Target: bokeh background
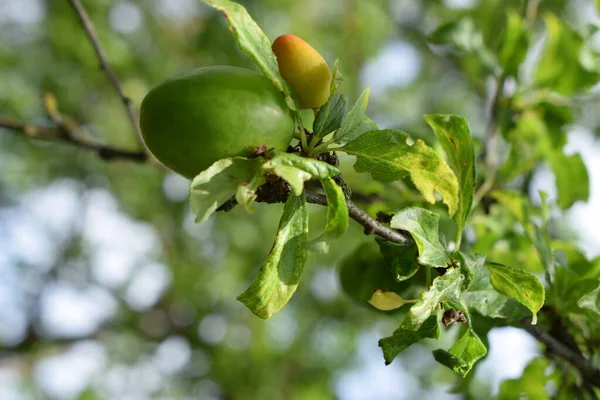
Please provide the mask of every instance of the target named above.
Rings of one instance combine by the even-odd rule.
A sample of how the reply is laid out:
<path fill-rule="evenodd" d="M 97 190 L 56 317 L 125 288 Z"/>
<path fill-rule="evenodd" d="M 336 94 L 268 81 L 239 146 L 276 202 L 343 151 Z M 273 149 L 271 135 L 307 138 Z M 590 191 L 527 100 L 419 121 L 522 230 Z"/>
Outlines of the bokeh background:
<path fill-rule="evenodd" d="M 271 246 L 282 205 L 258 205 L 254 215 L 237 208 L 214 216 L 202 225 L 195 224 L 187 202 L 188 181 L 163 169 L 126 162 L 105 162 L 89 152 L 60 143 L 31 141 L 0 128 L 0 400 L 34 399 L 461 399 L 465 395 L 446 393 L 459 379 L 434 361 L 429 350 L 449 344 L 455 332 L 448 329 L 440 343 L 423 342 L 410 348 L 386 368 L 376 340 L 389 334 L 401 323 L 397 315 L 380 313 L 353 301 L 341 291 L 337 265 L 363 243 L 370 240 L 356 223 L 327 255 L 312 255 L 297 293 L 285 308 L 266 322 L 258 319 L 234 298 L 247 287 Z M 299 35 L 319 50 L 331 65 L 339 57 L 343 92 L 353 101 L 365 86 L 372 87 L 369 114 L 380 126 L 398 128 L 429 141 L 433 139 L 421 116 L 427 113 L 455 113 L 468 117 L 474 137 L 483 137 L 492 82 L 431 45 L 424 38 L 439 25 L 469 14 L 477 21 L 487 43 L 495 44 L 505 19 L 505 8 L 523 9 L 525 2 L 510 0 L 303 0 L 240 0 L 272 40 L 283 32 Z M 0 0 L 0 114 L 47 125 L 41 98 L 48 91 L 56 97 L 60 111 L 78 121 L 90 136 L 118 147 L 136 150 L 136 140 L 121 104 L 102 71 L 71 7 L 65 0 Z M 84 0 L 84 4 L 96 26 L 111 66 L 136 106 L 153 86 L 173 75 L 202 65 L 227 64 L 254 68 L 250 60 L 239 51 L 221 16 L 198 0 Z M 596 135 L 600 121 L 594 108 L 595 92 L 581 98 L 568 143 L 569 152 L 582 154 L 590 175 L 590 200 L 571 207 L 565 221 L 589 257 L 600 254 L 600 236 L 595 234 L 600 214 L 600 143 Z M 470 398 L 491 398 L 501 380 L 519 376 L 527 363 L 539 353 L 537 342 L 520 330 L 500 327 L 489 332 L 490 352 L 475 370 Z M 550 9 L 574 27 L 597 25 L 600 20 L 595 2 L 546 0 L 539 3 L 539 12 Z M 364 194 L 382 192 L 383 186 L 353 172 L 351 159 L 343 159 L 342 170 L 349 184 Z M 534 172 L 531 192 L 543 189 L 555 197 L 554 176 L 543 164 Z M 312 224 L 318 229 L 325 210 L 311 207 Z M 405 202 L 401 185 L 385 189 Z M 599 36 L 593 36 L 591 45 L 600 48 Z M 527 79 L 527 64 L 521 74 Z"/>

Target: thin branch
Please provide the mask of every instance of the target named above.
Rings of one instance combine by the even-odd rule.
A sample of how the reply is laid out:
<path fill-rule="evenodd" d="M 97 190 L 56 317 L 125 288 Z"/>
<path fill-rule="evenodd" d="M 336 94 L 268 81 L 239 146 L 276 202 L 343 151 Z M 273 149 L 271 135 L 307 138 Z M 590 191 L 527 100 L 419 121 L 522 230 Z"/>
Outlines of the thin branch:
<path fill-rule="evenodd" d="M 104 144 L 84 136 L 76 134 L 64 126 L 52 127 L 29 123 L 6 117 L 0 116 L 0 127 L 25 136 L 30 139 L 53 141 L 61 141 L 71 145 L 92 151 L 97 153 L 99 157 L 105 160 L 114 160 L 118 159 L 129 160 L 143 163 L 149 161 L 146 153 L 139 151 L 130 151 L 118 149 Z"/>
<path fill-rule="evenodd" d="M 546 345 L 551 353 L 565 360 L 575 367 L 580 373 L 584 382 L 600 388 L 600 370 L 596 369 L 582 354 L 568 347 L 560 341 L 548 333 L 544 331 L 537 325 L 531 325 L 531 318 L 527 316 L 522 322 L 524 329 L 538 340 Z"/>
<path fill-rule="evenodd" d="M 527 3 L 526 16 L 526 20 L 529 25 L 532 25 L 536 18 L 537 14 L 537 9 L 539 5 L 540 0 L 529 0 Z"/>
<path fill-rule="evenodd" d="M 103 69 L 122 102 L 127 113 L 130 122 L 134 130 L 141 149 L 146 153 L 148 152 L 142 137 L 142 133 L 138 121 L 137 114 L 130 99 L 125 95 L 115 74 L 111 68 L 105 55 L 101 45 L 93 23 L 79 0 L 68 0 L 75 11 L 92 45 L 101 67 Z"/>
<path fill-rule="evenodd" d="M 364 211 L 354 204 L 350 199 L 346 200 L 350 217 L 364 227 L 367 234 L 374 234 L 389 241 L 405 245 L 413 243 L 412 237 L 408 234 L 397 231 L 387 227 L 370 216 Z M 307 191 L 306 195 L 308 203 L 327 206 L 327 200 L 325 196 L 321 194 L 312 193 Z"/>
<path fill-rule="evenodd" d="M 356 205 L 350 199 L 346 199 L 348 209 L 350 218 L 362 225 L 365 229 L 365 234 L 374 234 L 382 238 L 395 243 L 406 245 L 413 243 L 412 237 L 408 234 L 389 228 L 380 222 L 370 216 Z M 305 189 L 306 197 L 308 203 L 318 205 L 327 206 L 327 199 L 324 195 L 312 192 Z M 259 191 L 256 201 L 261 202 L 273 203 L 280 202 L 285 202 L 286 198 L 292 194 L 286 193 L 285 195 L 274 198 L 262 195 Z M 233 209 L 238 204 L 234 196 L 220 206 L 216 211 L 222 211 L 227 212 Z"/>
<path fill-rule="evenodd" d="M 485 136 L 484 148 L 480 158 L 485 159 L 486 168 L 488 171 L 484 181 L 474 194 L 473 206 L 474 208 L 494 186 L 495 182 L 498 165 L 496 143 L 496 138 L 498 129 L 497 122 L 498 115 L 501 108 L 501 102 L 507 77 L 503 72 L 497 79 L 495 90 L 488 109 L 487 126 Z"/>

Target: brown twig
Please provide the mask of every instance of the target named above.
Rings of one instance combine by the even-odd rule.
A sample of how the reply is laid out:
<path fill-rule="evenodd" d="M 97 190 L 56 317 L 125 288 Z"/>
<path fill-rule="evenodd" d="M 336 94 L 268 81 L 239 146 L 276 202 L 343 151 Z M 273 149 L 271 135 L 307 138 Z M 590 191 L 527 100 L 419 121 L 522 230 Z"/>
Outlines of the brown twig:
<path fill-rule="evenodd" d="M 549 351 L 558 357 L 568 362 L 579 371 L 585 384 L 595 386 L 600 388 L 600 371 L 591 364 L 589 360 L 584 357 L 581 353 L 572 349 L 560 341 L 550 334 L 541 329 L 539 325 L 531 325 L 531 318 L 527 317 L 522 320 L 522 325 L 525 330 L 548 347 Z"/>
<path fill-rule="evenodd" d="M 13 132 L 22 134 L 30 139 L 41 140 L 49 140 L 60 141 L 95 152 L 104 160 L 115 160 L 119 159 L 128 160 L 139 162 L 147 162 L 148 160 L 146 153 L 139 151 L 130 151 L 118 149 L 101 143 L 84 136 L 77 134 L 64 126 L 52 127 L 29 123 L 6 117 L 0 116 L 0 128 L 4 128 Z"/>
<path fill-rule="evenodd" d="M 364 227 L 367 234 L 374 234 L 382 238 L 395 243 L 406 245 L 413 243 L 412 237 L 408 234 L 397 231 L 387 227 L 375 219 L 370 216 L 364 211 L 354 204 L 350 199 L 346 200 L 350 217 Z M 327 202 L 326 196 L 310 192 L 306 192 L 307 202 L 312 204 L 316 204 L 326 206 Z"/>
<path fill-rule="evenodd" d="M 149 154 L 142 137 L 142 133 L 138 121 L 137 114 L 130 99 L 125 95 L 115 74 L 111 68 L 105 55 L 101 45 L 93 23 L 86 11 L 79 0 L 68 0 L 75 11 L 92 45 L 101 67 L 106 74 L 122 102 L 127 113 L 128 118 L 134 130 L 140 146 L 144 153 Z"/>
<path fill-rule="evenodd" d="M 356 205 L 350 199 L 346 199 L 349 215 L 351 218 L 363 226 L 366 234 L 373 234 L 392 242 L 405 245 L 413 243 L 412 237 L 407 233 L 401 232 L 390 228 L 370 216 Z M 257 191 L 257 195 L 256 202 L 263 202 L 272 203 L 281 202 L 285 202 L 290 192 L 281 194 L 274 197 L 266 193 L 272 193 L 268 190 Z M 306 197 L 308 203 L 318 205 L 327 206 L 327 199 L 325 195 L 309 191 L 305 189 Z M 237 205 L 237 201 L 232 197 L 220 206 L 216 211 L 230 211 Z"/>

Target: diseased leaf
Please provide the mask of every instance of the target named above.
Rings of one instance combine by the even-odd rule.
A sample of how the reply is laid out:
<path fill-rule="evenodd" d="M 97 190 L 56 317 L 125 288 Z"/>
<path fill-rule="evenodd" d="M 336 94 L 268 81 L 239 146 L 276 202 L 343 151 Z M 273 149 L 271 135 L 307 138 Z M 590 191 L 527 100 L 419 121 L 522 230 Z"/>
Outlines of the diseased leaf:
<path fill-rule="evenodd" d="M 433 281 L 432 286 L 426 291 L 422 292 L 419 299 L 411 308 L 403 322 L 401 328 L 414 331 L 418 330 L 421 325 L 433 312 L 440 302 L 446 299 L 453 300 L 458 300 L 460 293 L 460 287 L 464 278 L 459 269 L 453 268 L 448 268 L 444 275 L 436 277 Z"/>
<path fill-rule="evenodd" d="M 274 174 L 286 181 L 292 188 L 297 197 L 304 191 L 304 183 L 313 177 L 321 179 L 327 179 L 340 173 L 338 169 L 324 162 L 299 156 L 291 153 L 273 152 L 268 154 L 273 158 L 266 161 L 261 161 L 262 164 L 250 181 L 239 186 L 236 193 L 236 200 L 250 212 L 254 211 L 252 204 L 257 196 L 256 192 L 260 186 L 267 182 L 266 177 L 269 174 Z"/>
<path fill-rule="evenodd" d="M 593 311 L 596 314 L 600 316 L 600 284 L 596 289 L 581 297 L 577 303 L 579 307 Z"/>
<path fill-rule="evenodd" d="M 487 353 L 487 349 L 475 332 L 469 329 L 455 344 L 449 351 L 438 349 L 433 352 L 434 358 L 440 363 L 451 369 L 464 378 L 472 368 L 475 363 Z"/>
<path fill-rule="evenodd" d="M 239 185 L 246 184 L 251 181 L 261 165 L 261 160 L 250 160 L 245 158 L 237 157 L 219 160 L 206 170 L 195 177 L 190 186 L 190 205 L 193 212 L 196 216 L 196 222 L 203 222 L 222 204 L 230 198 L 236 191 Z"/>
<path fill-rule="evenodd" d="M 247 183 L 241 183 L 238 187 L 235 196 L 237 203 L 244 207 L 247 212 L 251 213 L 255 211 L 253 203 L 257 196 L 256 192 L 260 186 L 267 182 L 261 168 L 255 174 L 253 178 Z"/>
<path fill-rule="evenodd" d="M 440 242 L 438 230 L 439 224 L 439 215 L 424 209 L 416 207 L 411 207 L 403 210 L 394 215 L 390 223 L 391 228 L 405 230 L 411 234 L 418 248 L 419 255 L 418 259 L 420 264 L 434 268 L 441 267 L 445 267 L 452 261 L 446 250 Z"/>
<path fill-rule="evenodd" d="M 467 291 L 463 292 L 461 296 L 461 301 L 469 310 L 474 311 L 483 316 L 491 318 L 497 318 L 513 320 L 518 320 L 526 316 L 527 310 L 517 302 L 502 294 L 495 290 L 490 282 L 490 271 L 481 264 L 477 263 L 472 265 L 473 280 Z"/>
<path fill-rule="evenodd" d="M 359 97 L 356 102 L 343 121 L 340 127 L 335 133 L 332 140 L 334 142 L 342 145 L 359 137 L 366 132 L 377 129 L 377 125 L 366 116 L 365 113 L 368 103 L 370 89 L 366 88 Z"/>
<path fill-rule="evenodd" d="M 295 291 L 303 271 L 307 256 L 306 241 L 308 229 L 308 215 L 306 199 L 304 193 L 300 196 L 289 196 L 285 204 L 274 244 L 258 274 L 249 288 L 243 293 L 238 296 L 238 300 L 248 307 L 258 317 L 265 319 L 280 310 L 289 300 Z"/>
<path fill-rule="evenodd" d="M 380 238 L 375 238 L 380 248 L 380 251 L 390 271 L 393 275 L 396 282 L 402 282 L 412 277 L 418 270 L 419 266 L 416 261 L 418 253 L 418 247 L 414 244 L 408 246 L 390 242 Z"/>
<path fill-rule="evenodd" d="M 325 230 L 319 237 L 311 241 L 311 246 L 315 245 L 319 242 L 327 241 L 338 238 L 345 232 L 348 226 L 349 216 L 348 210 L 344 193 L 341 187 L 335 183 L 334 179 L 322 179 L 321 181 L 327 200 L 327 220 Z"/>
<path fill-rule="evenodd" d="M 468 124 L 465 118 L 453 115 L 427 115 L 425 118 L 432 129 L 446 154 L 449 164 L 458 180 L 458 202 L 457 211 L 454 217 L 458 225 L 458 233 L 457 237 L 458 245 L 460 245 L 460 238 L 473 202 L 474 190 L 476 173 L 475 170 L 475 162 L 473 144 Z"/>
<path fill-rule="evenodd" d="M 433 315 L 423 322 L 417 330 L 407 330 L 401 327 L 396 330 L 393 335 L 379 340 L 379 345 L 382 349 L 386 365 L 389 365 L 396 357 L 400 353 L 413 344 L 425 338 L 429 338 L 438 339 L 440 334 L 440 325 L 438 316 Z"/>
<path fill-rule="evenodd" d="M 459 203 L 459 188 L 457 178 L 453 171 L 438 153 L 419 139 L 412 145 L 406 144 L 410 136 L 402 131 L 392 130 L 376 130 L 365 133 L 338 150 L 357 157 L 354 169 L 358 172 L 369 172 L 374 179 L 385 182 L 390 182 L 402 179 L 410 175 L 412 181 L 428 202 L 432 204 L 436 201 L 434 193 L 436 191 L 441 194 L 443 201 L 448 207 L 449 214 L 453 215 L 456 211 Z"/>
<path fill-rule="evenodd" d="M 304 188 L 304 182 L 305 182 L 311 179 L 312 175 L 295 167 L 291 166 L 284 165 L 275 166 L 275 167 L 270 171 L 287 182 L 291 187 L 294 192 L 294 195 L 299 196 L 303 192 Z"/>
<path fill-rule="evenodd" d="M 201 0 L 205 3 L 218 10 L 223 13 L 231 31 L 241 50 L 245 52 L 257 65 L 262 72 L 274 85 L 279 90 L 285 94 L 287 104 L 292 110 L 298 112 L 298 107 L 295 100 L 291 97 L 291 92 L 287 84 L 280 75 L 276 58 L 271 49 L 271 43 L 269 39 L 259 26 L 252 18 L 243 6 L 235 2 L 227 0 Z"/>
<path fill-rule="evenodd" d="M 490 282 L 497 291 L 509 297 L 514 299 L 529 309 L 533 313 L 532 324 L 536 324 L 537 320 L 537 312 L 543 306 L 545 298 L 545 292 L 542 283 L 533 275 L 526 271 L 505 266 L 501 264 L 491 262 L 487 262 L 486 265 L 490 273 Z"/>
<path fill-rule="evenodd" d="M 269 172 L 274 171 L 276 167 L 285 166 L 290 167 L 294 167 L 309 174 L 313 177 L 320 179 L 326 179 L 334 177 L 340 173 L 338 169 L 331 165 L 322 161 L 299 156 L 291 153 L 274 152 L 272 158 L 264 163 L 262 167 L 262 171 Z"/>
<path fill-rule="evenodd" d="M 319 110 L 315 118 L 313 125 L 313 133 L 320 137 L 326 136 L 328 134 L 339 129 L 344 120 L 347 100 L 345 96 L 337 92 L 335 92 Z"/>

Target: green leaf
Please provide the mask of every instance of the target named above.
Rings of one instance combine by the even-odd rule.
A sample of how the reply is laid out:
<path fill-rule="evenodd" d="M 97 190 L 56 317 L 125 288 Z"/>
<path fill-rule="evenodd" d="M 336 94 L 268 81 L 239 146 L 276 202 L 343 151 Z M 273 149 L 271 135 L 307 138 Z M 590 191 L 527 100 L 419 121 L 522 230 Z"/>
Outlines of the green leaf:
<path fill-rule="evenodd" d="M 356 102 L 343 121 L 340 127 L 333 136 L 332 141 L 342 145 L 359 137 L 366 132 L 377 129 L 377 125 L 366 116 L 365 113 L 368 103 L 370 89 L 366 88 L 359 97 Z"/>
<path fill-rule="evenodd" d="M 490 194 L 500 203 L 507 207 L 509 210 L 522 225 L 526 235 L 530 241 L 535 247 L 539 255 L 546 272 L 546 279 L 548 283 L 552 282 L 554 273 L 555 261 L 551 246 L 550 239 L 547 230 L 547 219 L 542 219 L 541 227 L 536 226 L 530 217 L 532 207 L 522 194 L 516 191 L 507 190 L 495 191 Z M 541 201 L 545 201 L 543 195 Z"/>
<path fill-rule="evenodd" d="M 459 198 L 457 211 L 454 217 L 458 225 L 458 232 L 457 236 L 458 248 L 460 245 L 460 238 L 473 202 L 474 190 L 476 173 L 475 170 L 475 162 L 473 144 L 468 124 L 465 118 L 453 115 L 427 115 L 425 118 L 435 134 L 447 157 L 450 166 L 456 175 L 459 186 L 458 196 Z"/>
<path fill-rule="evenodd" d="M 490 282 L 497 291 L 509 297 L 514 299 L 529 309 L 533 315 L 532 324 L 535 324 L 537 320 L 537 312 L 543 306 L 545 298 L 545 292 L 542 283 L 533 275 L 526 271 L 505 266 L 501 264 L 491 262 L 487 262 L 486 265 L 490 273 Z"/>
<path fill-rule="evenodd" d="M 439 215 L 424 209 L 416 207 L 411 207 L 403 210 L 394 215 L 389 225 L 395 229 L 401 229 L 410 233 L 418 247 L 419 253 L 419 263 L 426 266 L 435 268 L 440 267 L 445 267 L 452 261 L 446 250 L 440 242 L 438 230 L 439 222 Z"/>
<path fill-rule="evenodd" d="M 462 303 L 470 310 L 474 311 L 483 316 L 491 318 L 497 318 L 514 320 L 519 319 L 525 316 L 526 309 L 518 303 L 494 289 L 490 282 L 490 273 L 488 269 L 484 267 L 484 263 L 485 259 L 481 256 L 474 262 L 472 262 L 468 268 L 473 277 L 472 282 L 466 291 L 462 293 L 461 298 Z M 459 257 L 461 261 L 461 270 L 465 261 L 465 257 L 470 255 L 464 255 L 460 252 Z"/>
<path fill-rule="evenodd" d="M 206 170 L 195 177 L 190 186 L 190 205 L 193 212 L 196 216 L 196 222 L 203 222 L 223 203 L 229 199 L 236 191 L 239 185 L 250 182 L 253 178 L 255 173 L 259 170 L 261 164 L 260 160 L 253 160 L 238 157 L 219 160 Z"/>
<path fill-rule="evenodd" d="M 365 306 L 375 290 L 382 289 L 395 292 L 400 294 L 404 292 L 409 284 L 408 282 L 397 283 L 384 262 L 377 247 L 373 241 L 369 241 L 356 248 L 356 250 L 343 259 L 339 266 L 339 280 L 343 291 L 362 305 Z"/>
<path fill-rule="evenodd" d="M 304 191 L 304 183 L 313 177 L 321 179 L 327 179 L 340 173 L 338 169 L 324 162 L 304 157 L 289 153 L 273 152 L 269 154 L 272 158 L 266 161 L 262 161 L 262 164 L 253 177 L 250 182 L 243 184 L 239 186 L 236 195 L 236 200 L 250 212 L 254 210 L 252 204 L 257 197 L 256 192 L 259 187 L 267 181 L 266 176 L 269 174 L 274 174 L 287 182 L 292 188 L 297 197 Z"/>
<path fill-rule="evenodd" d="M 262 169 L 266 172 L 275 172 L 276 168 L 282 166 L 294 167 L 311 175 L 312 177 L 320 179 L 326 179 L 331 178 L 340 174 L 340 172 L 336 167 L 324 162 L 290 153 L 274 152 L 274 156 L 263 164 Z"/>
<path fill-rule="evenodd" d="M 365 133 L 360 137 L 346 144 L 340 150 L 357 157 L 354 169 L 358 172 L 369 172 L 374 179 L 385 182 L 390 182 L 404 178 L 409 175 L 412 181 L 427 201 L 431 204 L 435 203 L 435 190 L 442 195 L 444 203 L 448 206 L 449 214 L 453 215 L 456 211 L 459 203 L 459 189 L 457 177 L 440 155 L 418 138 L 413 145 L 408 145 L 409 135 L 401 131 L 393 130 L 376 130 Z"/>
<path fill-rule="evenodd" d="M 458 256 L 460 264 L 461 271 L 465 277 L 465 289 L 468 289 L 471 284 L 481 272 L 484 268 L 486 256 L 481 254 L 472 253 L 468 253 L 458 252 Z"/>
<path fill-rule="evenodd" d="M 595 314 L 600 315 L 600 286 L 589 293 L 580 298 L 577 303 L 579 307 L 593 311 Z"/>
<path fill-rule="evenodd" d="M 311 246 L 319 242 L 328 241 L 342 236 L 348 227 L 349 215 L 344 193 L 341 187 L 335 183 L 334 179 L 322 179 L 321 181 L 327 200 L 327 220 L 325 230 L 319 237 L 311 241 Z"/>
<path fill-rule="evenodd" d="M 558 312 L 563 314 L 570 313 L 575 313 L 580 314 L 585 313 L 585 309 L 589 309 L 589 307 L 583 307 L 579 304 L 582 298 L 594 291 L 598 286 L 598 279 L 587 279 L 578 274 L 572 268 L 559 267 L 554 270 L 553 284 L 550 288 L 547 296 L 549 305 L 553 306 Z M 587 301 L 591 300 L 588 296 Z M 588 302 L 587 305 L 593 305 Z M 586 305 L 585 299 L 583 304 Z"/>
<path fill-rule="evenodd" d="M 506 29 L 499 56 L 500 65 L 504 68 L 504 75 L 517 76 L 519 66 L 523 63 L 529 47 L 530 34 L 531 30 L 527 26 L 522 17 L 515 10 L 507 10 L 507 20 Z"/>
<path fill-rule="evenodd" d="M 546 28 L 546 36 L 544 48 L 534 80 L 535 87 L 545 88 L 569 96 L 587 89 L 596 84 L 600 77 L 596 60 L 596 55 L 591 53 L 590 49 L 586 47 L 584 38 L 577 32 L 565 24 L 554 14 L 546 13 L 544 17 Z"/>
<path fill-rule="evenodd" d="M 240 48 L 243 51 L 254 61 L 262 72 L 275 86 L 279 90 L 285 94 L 287 104 L 292 110 L 298 112 L 298 107 L 295 100 L 291 97 L 291 92 L 287 84 L 280 75 L 276 58 L 271 49 L 271 43 L 269 39 L 243 6 L 235 2 L 227 0 L 201 0 L 205 3 L 222 12 L 232 33 Z"/>
<path fill-rule="evenodd" d="M 380 248 L 380 251 L 390 271 L 393 275 L 396 282 L 400 282 L 410 279 L 418 270 L 419 266 L 416 261 L 418 250 L 417 246 L 413 244 L 408 246 L 395 243 L 379 238 L 375 238 Z"/>
<path fill-rule="evenodd" d="M 548 368 L 551 364 L 549 359 L 544 357 L 540 357 L 533 360 L 528 364 L 519 378 L 507 380 L 503 381 L 500 385 L 499 392 L 495 400 L 518 400 L 522 399 L 535 400 L 549 400 L 551 397 L 547 390 L 546 386 L 549 379 L 547 374 Z"/>
<path fill-rule="evenodd" d="M 418 330 L 422 323 L 429 318 L 440 302 L 446 299 L 457 300 L 460 294 L 460 287 L 464 278 L 459 269 L 453 268 L 448 268 L 444 275 L 435 278 L 429 290 L 422 292 L 418 300 L 411 308 L 403 322 L 401 328 L 414 331 Z"/>
<path fill-rule="evenodd" d="M 336 91 L 339 84 L 343 81 L 343 77 L 339 71 L 339 59 L 334 60 L 334 66 L 332 70 L 332 78 L 330 86 L 330 95 L 333 95 Z"/>
<path fill-rule="evenodd" d="M 258 274 L 249 288 L 236 298 L 260 318 L 266 319 L 281 309 L 289 300 L 295 291 L 303 271 L 307 256 L 306 243 L 308 228 L 308 213 L 305 195 L 299 196 L 289 196 L 285 204 L 274 244 Z"/>
<path fill-rule="evenodd" d="M 445 45 L 449 45 L 455 54 L 467 53 L 473 55 L 478 62 L 491 72 L 495 72 L 499 66 L 494 54 L 485 46 L 483 36 L 471 18 L 463 18 L 438 27 L 433 33 L 428 36 L 428 41 L 434 44 Z"/>
<path fill-rule="evenodd" d="M 438 339 L 440 335 L 440 324 L 437 316 L 433 315 L 426 320 L 416 331 L 403 329 L 402 327 L 396 330 L 393 335 L 379 340 L 379 345 L 382 349 L 386 365 L 389 365 L 396 357 L 400 353 L 413 344 L 425 338 L 429 338 Z"/>
<path fill-rule="evenodd" d="M 290 185 L 296 196 L 299 196 L 303 192 L 304 188 L 304 183 L 312 178 L 312 175 L 293 166 L 280 165 L 274 167 L 270 172 L 275 174 L 284 180 Z"/>
<path fill-rule="evenodd" d="M 529 220 L 529 214 L 527 205 L 525 200 L 522 194 L 514 190 L 503 190 L 499 191 L 494 191 L 489 194 L 500 203 L 506 207 L 521 224 L 525 227 Z"/>
<path fill-rule="evenodd" d="M 253 203 L 257 196 L 256 192 L 260 186 L 266 183 L 266 179 L 261 169 L 259 169 L 255 174 L 253 178 L 247 183 L 242 183 L 238 186 L 236 191 L 235 198 L 238 203 L 239 204 L 244 207 L 246 211 L 250 213 L 255 211 L 255 208 L 253 207 Z"/>
<path fill-rule="evenodd" d="M 539 161 L 548 145 L 550 134 L 548 127 L 544 120 L 544 116 L 542 111 L 525 108 L 516 118 L 515 127 L 504 134 L 511 146 L 509 154 L 506 161 L 500 168 L 498 172 L 500 178 L 505 181 L 509 181 L 533 169 Z"/>
<path fill-rule="evenodd" d="M 448 352 L 444 350 L 438 349 L 433 352 L 434 358 L 440 363 L 451 369 L 464 378 L 472 368 L 475 363 L 487 353 L 487 349 L 475 332 L 469 329 L 455 344 Z"/>
<path fill-rule="evenodd" d="M 589 179 L 587 169 L 580 154 L 576 154 L 568 156 L 562 153 L 559 149 L 548 155 L 547 158 L 553 170 L 556 177 L 556 183 L 558 195 L 558 204 L 562 209 L 566 209 L 573 205 L 576 201 L 587 201 L 589 196 Z"/>
<path fill-rule="evenodd" d="M 313 125 L 313 133 L 320 137 L 326 136 L 328 134 L 339 129 L 344 119 L 347 100 L 345 96 L 337 92 L 335 92 L 319 110 L 315 118 Z"/>

